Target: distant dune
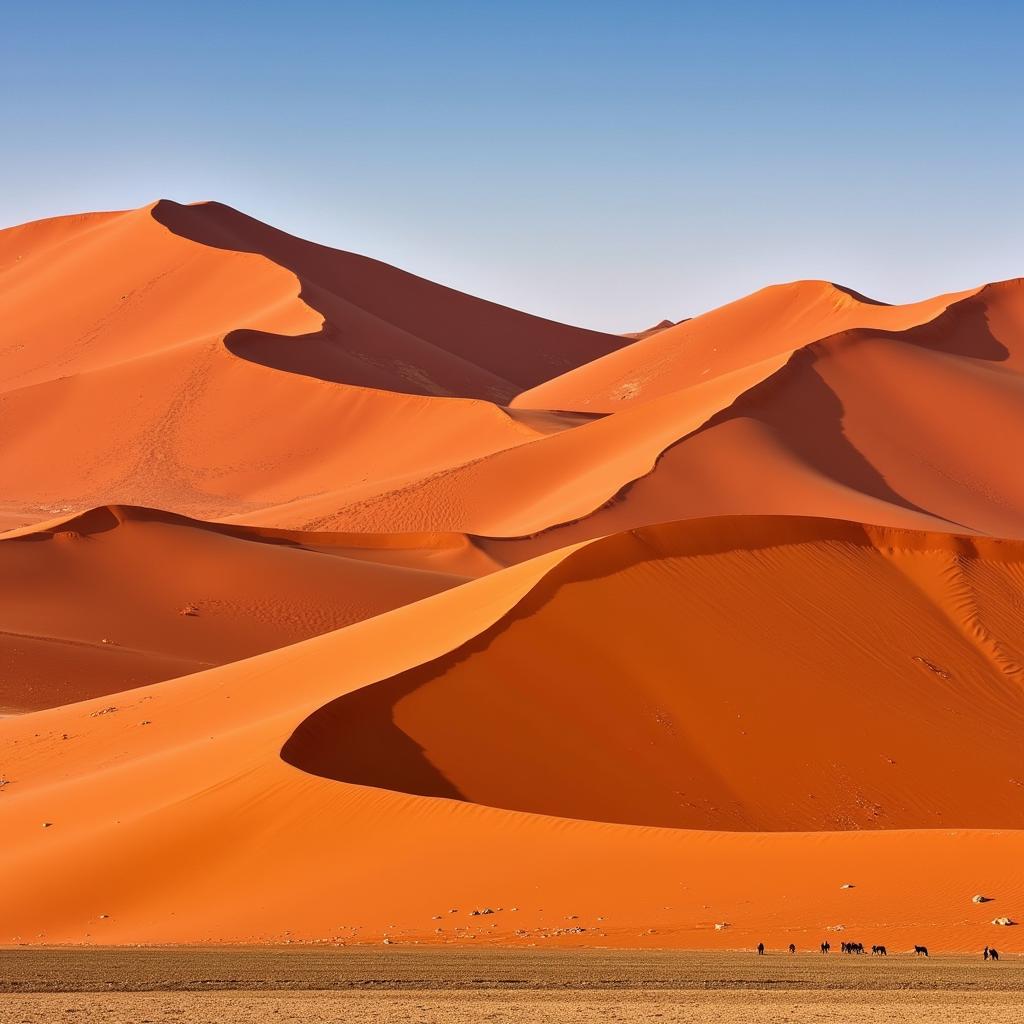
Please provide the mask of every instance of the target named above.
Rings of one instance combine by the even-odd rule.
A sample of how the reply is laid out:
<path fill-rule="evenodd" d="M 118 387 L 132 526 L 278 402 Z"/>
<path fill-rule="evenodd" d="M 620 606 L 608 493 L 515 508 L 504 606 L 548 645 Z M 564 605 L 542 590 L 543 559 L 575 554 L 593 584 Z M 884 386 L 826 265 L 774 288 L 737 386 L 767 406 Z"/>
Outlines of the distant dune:
<path fill-rule="evenodd" d="M 340 535 L 265 533 L 253 528 L 227 528 L 144 509 L 105 507 L 47 527 L 0 536 L 0 650 L 7 668 L 0 686 L 0 710 L 32 710 L 111 693 L 244 658 L 338 628 L 464 582 L 465 576 L 373 561 L 374 551 L 353 553 Z"/>
<path fill-rule="evenodd" d="M 153 943 L 325 941 L 711 947 L 840 941 L 1024 951 L 1018 929 L 992 920 L 1024 920 L 1024 483 L 1014 460 L 1024 445 L 1024 282 L 999 282 L 903 306 L 887 306 L 824 280 L 774 285 L 715 310 L 624 338 L 557 324 L 449 290 L 375 261 L 294 238 L 223 205 L 159 202 L 139 210 L 58 218 L 0 231 L 0 798 L 1 942 Z"/>

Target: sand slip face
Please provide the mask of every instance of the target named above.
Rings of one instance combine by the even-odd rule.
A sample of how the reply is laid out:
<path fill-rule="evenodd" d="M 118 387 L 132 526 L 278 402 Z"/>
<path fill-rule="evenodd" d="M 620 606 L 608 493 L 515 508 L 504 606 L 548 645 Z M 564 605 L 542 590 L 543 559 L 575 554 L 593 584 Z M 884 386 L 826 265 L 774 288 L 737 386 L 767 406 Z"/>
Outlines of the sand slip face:
<path fill-rule="evenodd" d="M 0 232 L 0 491 L 0 708 L 0 853 L 2 941 L 164 942 L 323 940 L 719 947 L 851 940 L 1021 950 L 1017 930 L 991 921 L 1024 918 L 1024 709 L 1021 690 L 1024 493 L 1010 465 L 1023 445 L 1024 289 L 1015 281 L 892 308 L 821 281 L 779 286 L 632 341 L 550 323 L 454 292 L 378 263 L 297 240 L 221 205 L 161 203 L 142 210 L 57 219 Z"/>

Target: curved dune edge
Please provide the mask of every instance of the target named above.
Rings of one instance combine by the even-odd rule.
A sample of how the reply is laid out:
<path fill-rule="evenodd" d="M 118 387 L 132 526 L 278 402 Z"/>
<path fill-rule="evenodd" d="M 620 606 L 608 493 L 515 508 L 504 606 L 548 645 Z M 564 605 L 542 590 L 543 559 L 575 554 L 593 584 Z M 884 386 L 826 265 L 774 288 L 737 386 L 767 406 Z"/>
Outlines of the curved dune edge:
<path fill-rule="evenodd" d="M 473 539 L 462 533 L 347 533 L 335 531 L 311 531 L 279 528 L 220 520 L 206 520 L 156 508 L 126 505 L 103 505 L 72 514 L 66 514 L 0 532 L 0 544 L 7 540 L 41 538 L 63 533 L 76 533 L 79 526 L 101 517 L 109 517 L 118 523 L 129 521 L 151 521 L 182 525 L 242 539 L 321 549 L 334 549 L 351 557 L 426 569 L 432 560 L 462 561 L 466 567 L 476 565 L 480 571 L 464 573 L 469 577 L 500 566 L 496 563 L 487 563 L 485 553 L 468 551 Z"/>
<path fill-rule="evenodd" d="M 1014 931 L 989 926 L 994 905 L 971 905 L 973 892 L 989 892 L 1011 917 L 1024 899 L 1019 867 L 1024 832 L 992 829 L 758 834 L 631 827 L 562 819 L 396 793 L 317 778 L 287 765 L 276 753 L 301 720 L 341 694 L 444 655 L 499 620 L 548 576 L 587 546 L 546 555 L 340 631 L 239 663 L 119 695 L 115 701 L 93 701 L 0 722 L 7 783 L 0 793 L 7 842 L 0 849 L 0 870 L 20 882 L 0 895 L 0 908 L 12 942 L 266 942 L 293 939 L 479 941 L 708 947 L 748 945 L 754 941 L 816 943 L 828 925 L 898 948 L 921 940 L 945 949 L 970 949 L 986 941 L 1019 949 Z M 934 542 L 955 547 L 979 543 L 1003 551 L 998 542 L 939 537 Z M 477 905 L 504 908 L 484 919 L 465 917 Z M 714 931 L 715 921 L 730 921 L 730 930 Z"/>
<path fill-rule="evenodd" d="M 0 232 L 1 308 L 18 334 L 46 341 L 13 347 L 5 359 L 0 431 L 14 440 L 0 452 L 0 478 L 7 482 L 2 522 L 17 525 L 100 504 L 147 505 L 203 519 L 313 532 L 466 534 L 496 541 L 471 545 L 501 563 L 604 534 L 675 519 L 734 513 L 807 513 L 914 527 L 1024 535 L 1000 462 L 1012 430 L 1014 385 L 998 373 L 983 381 L 995 343 L 970 361 L 929 334 L 975 305 L 979 316 L 1012 282 L 901 306 L 882 306 L 824 281 L 775 286 L 634 343 L 544 321 L 453 292 L 384 265 L 293 238 L 217 203 L 186 207 L 164 201 L 136 211 L 42 222 Z M 906 358 L 893 376 L 882 358 L 872 383 L 894 403 L 906 443 L 897 451 L 874 423 L 852 447 L 873 473 L 835 477 L 799 443 L 736 408 L 792 375 L 793 354 L 842 348 L 855 328 L 862 349 L 895 348 L 921 334 L 927 364 Z M 495 379 L 519 385 L 496 338 L 521 336 L 529 351 L 512 346 L 532 380 L 557 374 L 538 388 L 588 380 L 598 396 L 610 365 L 643 373 L 646 386 L 603 407 L 579 405 L 576 415 L 529 408 L 521 396 L 508 410 L 483 397 L 439 397 L 416 375 L 425 367 L 453 374 L 441 392 L 490 397 Z M 941 438 L 958 455 L 953 472 L 936 472 L 927 465 L 938 423 L 904 373 L 924 369 L 941 384 L 944 360 L 965 371 L 971 408 L 1003 410 L 991 420 L 1000 444 Z M 856 366 L 845 366 L 838 381 L 812 379 L 814 400 L 841 406 Z M 825 429 L 841 448 L 847 418 L 829 407 Z M 232 350 L 240 335 L 262 348 L 258 359 Z M 405 382 L 380 375 L 388 366 L 417 374 Z M 105 268 L 100 283 L 81 285 L 97 263 Z M 316 358 L 303 368 L 288 363 L 301 351 Z M 853 398 L 863 406 L 863 381 L 857 378 Z M 546 404 L 565 407 L 555 388 Z M 247 409 L 245 430 L 239 431 L 238 408 Z M 478 356 L 480 376 L 466 368 Z M 736 462 L 731 480 L 720 468 Z"/>
<path fill-rule="evenodd" d="M 126 690 L 238 660 L 322 634 L 460 584 L 469 575 L 454 571 L 483 559 L 468 543 L 439 538 L 392 538 L 391 545 L 333 534 L 313 535 L 210 524 L 155 510 L 114 506 L 52 521 L 46 526 L 0 533 L 0 657 L 5 668 L 0 683 L 0 714 L 32 711 Z"/>
<path fill-rule="evenodd" d="M 920 828 L 942 826 L 1023 828 L 1024 628 L 1017 622 L 1017 593 L 1024 580 L 1024 544 L 795 517 L 724 517 L 648 528 L 594 542 L 564 559 L 517 607 L 480 636 L 440 659 L 337 699 L 300 725 L 281 753 L 294 766 L 336 780 L 555 816 L 667 827 L 751 831 Z"/>
<path fill-rule="evenodd" d="M 440 471 L 550 433 L 559 417 L 508 413 L 487 400 L 403 393 L 283 371 L 233 355 L 224 339 L 240 331 L 275 336 L 284 348 L 323 326 L 323 315 L 303 300 L 298 275 L 257 252 L 223 250 L 177 234 L 155 219 L 156 204 L 136 211 L 39 222 L 0 232 L 0 310 L 15 336 L 40 339 L 34 345 L 11 345 L 0 376 L 0 429 L 9 440 L 0 456 L 0 476 L 5 482 L 3 521 L 17 526 L 102 504 L 145 505 L 205 519 L 225 518 L 269 508 L 283 508 L 329 492 L 339 501 L 338 480 L 347 481 L 346 501 Z M 416 287 L 518 324 L 534 319 L 420 281 Z M 367 346 L 390 344 L 387 325 L 374 319 L 361 335 L 359 308 L 348 304 L 353 334 Z M 374 266 L 386 277 L 408 274 L 351 256 L 373 286 Z M 585 341 L 591 334 L 537 321 L 549 335 Z M 285 515 L 269 527 L 307 527 Z M 211 215 L 188 207 L 190 220 Z M 236 410 L 246 410 L 243 430 Z"/>
<path fill-rule="evenodd" d="M 285 269 L 299 281 L 302 301 L 322 317 L 321 330 L 284 344 L 270 332 L 239 331 L 225 339 L 229 349 L 242 357 L 282 370 L 358 386 L 439 397 L 448 396 L 504 403 L 527 382 L 537 383 L 630 344 L 626 338 L 558 323 L 447 288 L 379 261 L 296 238 L 216 201 L 185 205 L 162 199 L 151 207 L 152 218 L 173 234 L 206 247 L 234 253 L 257 253 L 272 265 Z"/>
<path fill-rule="evenodd" d="M 347 528 L 368 532 L 383 521 L 400 530 L 414 530 L 428 522 L 434 526 L 483 538 L 516 540 L 587 518 L 638 479 L 650 474 L 665 450 L 685 439 L 749 390 L 768 379 L 784 365 L 780 359 L 773 358 L 693 387 L 683 396 L 671 394 L 617 414 L 507 448 L 378 493 L 358 503 L 336 505 L 336 495 L 315 499 L 310 505 L 331 509 L 330 520 Z"/>
<path fill-rule="evenodd" d="M 828 281 L 804 280 L 772 285 L 720 307 L 675 324 L 518 395 L 511 404 L 520 408 L 547 408 L 610 413 L 771 358 L 785 358 L 801 348 L 835 334 L 857 328 L 902 331 L 927 323 L 955 304 L 978 293 L 976 288 L 898 306 L 882 304 Z"/>
<path fill-rule="evenodd" d="M 850 330 L 813 342 L 793 352 L 779 369 L 744 391 L 698 428 L 664 450 L 649 473 L 636 479 L 589 516 L 516 541 L 495 538 L 486 545 L 497 558 L 523 557 L 586 538 L 673 520 L 742 513 L 814 516 L 870 522 L 903 528 L 1024 537 L 1024 489 L 1018 476 L 1005 470 L 1021 442 L 1022 363 L 1015 342 L 1024 323 L 1024 289 L 1018 280 L 989 285 L 956 302 L 931 321 L 903 331 Z M 639 404 L 639 410 L 667 400 L 656 398 Z"/>
<path fill-rule="evenodd" d="M 1009 281 L 904 307 L 864 307 L 884 311 L 896 327 L 857 327 L 810 337 L 799 345 L 770 353 L 760 362 L 723 369 L 708 377 L 642 400 L 621 403 L 612 414 L 553 436 L 541 437 L 340 506 L 333 495 L 314 500 L 334 526 L 370 530 L 384 523 L 403 530 L 441 529 L 466 532 L 495 541 L 489 548 L 507 561 L 521 548 L 520 557 L 599 535 L 676 519 L 738 513 L 810 514 L 914 528 L 1024 536 L 1014 485 L 1000 469 L 1008 438 L 1019 434 L 1020 363 L 990 329 L 989 316 L 1012 334 L 1019 329 L 1020 281 Z M 935 421 L 929 402 L 969 407 L 973 415 L 958 437 L 954 421 Z M 936 434 L 956 459 L 952 472 L 937 470 L 925 454 L 936 447 Z M 686 462 L 692 451 L 698 460 L 688 479 L 658 472 L 663 460 Z M 873 392 L 887 400 L 884 419 L 900 426 L 887 431 L 871 421 Z M 702 455 L 706 433 L 714 429 L 714 439 L 730 438 L 713 460 Z M 657 475 L 642 502 L 631 492 Z M 761 436 L 733 438 L 752 423 Z M 813 412 L 808 423 L 792 412 L 805 406 Z M 849 429 L 851 409 L 864 421 Z M 624 359 L 633 348 L 613 354 Z"/>

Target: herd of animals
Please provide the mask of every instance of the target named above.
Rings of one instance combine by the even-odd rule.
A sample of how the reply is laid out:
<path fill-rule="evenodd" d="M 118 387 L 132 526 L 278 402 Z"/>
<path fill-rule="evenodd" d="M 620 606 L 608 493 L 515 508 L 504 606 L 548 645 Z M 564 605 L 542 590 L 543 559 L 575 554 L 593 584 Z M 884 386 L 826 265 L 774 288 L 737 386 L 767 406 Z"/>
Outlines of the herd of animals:
<path fill-rule="evenodd" d="M 842 954 L 861 955 L 866 953 L 864 944 L 860 942 L 841 942 Z M 999 951 L 993 947 L 985 946 L 982 959 L 995 961 L 999 961 Z M 887 948 L 883 945 L 871 945 L 871 955 L 887 956 Z M 915 956 L 930 956 L 927 946 L 915 945 L 913 951 Z M 821 943 L 819 948 L 822 954 L 828 954 L 831 950 L 831 943 L 826 940 Z M 758 955 L 764 955 L 766 948 L 762 941 L 756 948 Z M 795 954 L 797 950 L 795 943 L 790 943 L 788 949 L 790 954 Z"/>

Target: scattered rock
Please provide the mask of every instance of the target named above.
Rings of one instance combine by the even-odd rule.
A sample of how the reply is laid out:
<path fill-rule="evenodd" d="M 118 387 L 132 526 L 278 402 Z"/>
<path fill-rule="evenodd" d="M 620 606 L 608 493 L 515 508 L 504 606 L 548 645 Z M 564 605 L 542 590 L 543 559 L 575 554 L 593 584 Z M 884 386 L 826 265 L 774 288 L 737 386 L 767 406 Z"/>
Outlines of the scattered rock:
<path fill-rule="evenodd" d="M 188 604 L 179 609 L 179 615 L 186 617 L 195 617 L 199 615 L 199 608 L 193 604 Z"/>
<path fill-rule="evenodd" d="M 730 922 L 720 922 L 715 924 L 715 929 L 720 931 L 730 927 Z"/>
<path fill-rule="evenodd" d="M 488 908 L 475 909 L 470 912 L 470 916 L 481 916 L 490 915 L 496 912 L 492 908 L 486 907 Z"/>
<path fill-rule="evenodd" d="M 1012 926 L 1016 925 L 1016 922 L 1010 918 L 1005 916 L 993 919 L 992 924 L 999 926 Z"/>
<path fill-rule="evenodd" d="M 110 706 L 91 713 L 89 717 L 97 717 L 117 712 L 118 708 L 115 706 Z"/>
<path fill-rule="evenodd" d="M 838 932 L 845 931 L 845 925 L 841 924 L 837 924 L 830 926 L 826 926 L 826 931 Z"/>
<path fill-rule="evenodd" d="M 852 883 L 844 883 L 839 887 L 842 889 L 850 889 L 855 888 L 855 885 Z"/>
<path fill-rule="evenodd" d="M 104 920 L 109 918 L 109 914 L 104 913 L 99 915 L 99 919 Z"/>
<path fill-rule="evenodd" d="M 915 656 L 911 659 L 920 664 L 929 671 L 946 681 L 952 678 L 952 674 L 946 670 L 927 659 L 921 656 Z"/>
<path fill-rule="evenodd" d="M 986 903 L 992 901 L 992 898 L 983 895 L 977 894 L 972 897 L 972 902 L 976 904 L 981 904 Z"/>

